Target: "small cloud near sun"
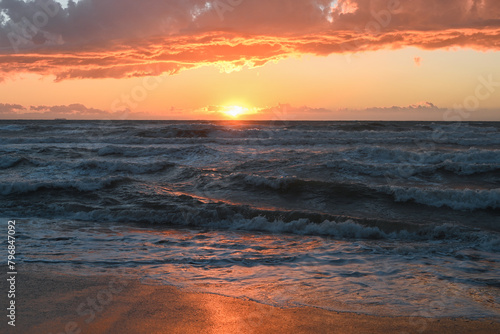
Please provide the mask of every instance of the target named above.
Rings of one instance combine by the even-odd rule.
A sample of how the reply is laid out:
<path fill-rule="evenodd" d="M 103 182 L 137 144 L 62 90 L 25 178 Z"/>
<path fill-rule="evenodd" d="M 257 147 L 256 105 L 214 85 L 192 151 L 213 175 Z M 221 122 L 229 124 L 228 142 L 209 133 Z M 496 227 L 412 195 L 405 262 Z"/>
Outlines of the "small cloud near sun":
<path fill-rule="evenodd" d="M 420 66 L 422 61 L 422 58 L 418 56 L 416 56 L 415 55 L 414 60 L 416 66 Z"/>

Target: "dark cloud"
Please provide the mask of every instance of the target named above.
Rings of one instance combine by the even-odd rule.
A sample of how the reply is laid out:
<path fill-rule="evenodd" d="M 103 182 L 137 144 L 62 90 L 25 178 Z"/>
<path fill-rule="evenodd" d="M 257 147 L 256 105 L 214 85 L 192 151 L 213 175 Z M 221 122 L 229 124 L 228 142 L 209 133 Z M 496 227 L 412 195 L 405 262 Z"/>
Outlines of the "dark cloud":
<path fill-rule="evenodd" d="M 16 104 L 4 104 L 0 103 L 0 114 L 15 114 L 24 109 L 23 106 Z"/>
<path fill-rule="evenodd" d="M 399 0 L 216 0 L 212 1 L 200 0 L 82 0 L 76 3 L 71 1 L 66 9 L 51 0 L 39 0 L 27 2 L 19 0 L 0 0 L 1 17 L 7 18 L 0 25 L 0 78 L 19 72 L 30 72 L 45 75 L 55 75 L 57 80 L 76 78 L 115 78 L 176 73 L 181 70 L 208 64 L 218 64 L 228 69 L 244 66 L 257 66 L 299 53 L 321 55 L 412 46 L 428 49 L 462 47 L 480 50 L 498 50 L 500 46 L 500 0 L 423 0 L 419 1 Z"/>
<path fill-rule="evenodd" d="M 89 108 L 81 104 L 76 104 L 52 106 L 32 106 L 28 107 L 15 104 L 0 104 L 0 114 L 2 118 L 17 119 L 50 119 L 57 118 L 80 119 L 121 119 L 123 115 L 128 115 L 128 110 L 113 113 L 103 110 L 93 108 Z"/>
<path fill-rule="evenodd" d="M 419 103 L 403 107 L 399 106 L 386 107 L 382 108 L 369 108 L 364 110 L 369 111 L 378 111 L 384 112 L 392 111 L 390 112 L 397 111 L 430 111 L 443 112 L 447 110 L 448 109 L 440 108 L 437 106 L 430 102 L 422 102 L 420 103 Z"/>

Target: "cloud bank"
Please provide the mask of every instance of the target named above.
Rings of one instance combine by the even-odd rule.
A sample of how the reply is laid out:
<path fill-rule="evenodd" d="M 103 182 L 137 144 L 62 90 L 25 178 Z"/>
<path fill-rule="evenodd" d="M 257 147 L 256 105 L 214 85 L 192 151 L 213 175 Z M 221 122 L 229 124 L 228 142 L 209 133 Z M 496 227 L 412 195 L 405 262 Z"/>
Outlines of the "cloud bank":
<path fill-rule="evenodd" d="M 0 79 L 24 72 L 55 76 L 56 80 L 79 78 L 115 78 L 170 74 L 186 69 L 213 64 L 228 72 L 245 66 L 253 67 L 294 55 L 309 54 L 325 56 L 334 53 L 345 53 L 384 49 L 394 49 L 412 46 L 424 49 L 467 48 L 478 50 L 500 50 L 500 1 L 494 0 L 289 0 L 149 0 L 145 1 L 127 0 L 90 0 L 70 1 L 65 8 L 52 0 L 23 1 L 19 0 L 0 0 Z"/>
<path fill-rule="evenodd" d="M 207 106 L 198 110 L 184 110 L 173 107 L 161 113 L 141 112 L 132 112 L 127 109 L 119 111 L 110 111 L 88 107 L 81 104 L 60 105 L 52 106 L 25 106 L 14 104 L 0 104 L 0 119 L 54 119 L 63 118 L 69 120 L 173 120 L 229 120 L 233 119 L 250 120 L 285 121 L 314 120 L 419 120 L 446 121 L 457 121 L 458 116 L 463 121 L 485 120 L 500 121 L 498 110 L 477 110 L 469 113 L 462 110 L 441 108 L 430 102 L 423 102 L 407 106 L 377 107 L 361 109 L 338 109 L 316 108 L 308 106 L 295 106 L 288 104 L 280 104 L 270 107 L 253 108 L 235 119 L 223 111 L 228 107 L 220 106 Z"/>

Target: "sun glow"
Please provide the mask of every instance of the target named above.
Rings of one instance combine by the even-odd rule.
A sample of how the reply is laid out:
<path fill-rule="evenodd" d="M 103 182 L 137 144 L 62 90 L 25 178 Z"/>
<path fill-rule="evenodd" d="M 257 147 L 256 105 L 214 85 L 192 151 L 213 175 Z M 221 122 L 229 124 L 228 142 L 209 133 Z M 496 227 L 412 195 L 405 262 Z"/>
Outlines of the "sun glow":
<path fill-rule="evenodd" d="M 246 113 L 248 110 L 249 109 L 239 106 L 229 106 L 223 109 L 225 110 L 223 111 L 225 114 L 234 118 L 236 118 L 241 115 Z"/>

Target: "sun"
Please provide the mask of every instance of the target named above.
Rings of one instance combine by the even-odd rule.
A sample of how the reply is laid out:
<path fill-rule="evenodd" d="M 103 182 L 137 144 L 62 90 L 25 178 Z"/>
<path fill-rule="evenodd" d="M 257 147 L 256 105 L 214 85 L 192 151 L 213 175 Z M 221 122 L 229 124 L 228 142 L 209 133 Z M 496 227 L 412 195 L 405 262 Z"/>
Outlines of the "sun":
<path fill-rule="evenodd" d="M 245 113 L 249 109 L 239 106 L 227 106 L 229 107 L 225 107 L 223 112 L 227 115 L 232 117 L 235 118 Z"/>

